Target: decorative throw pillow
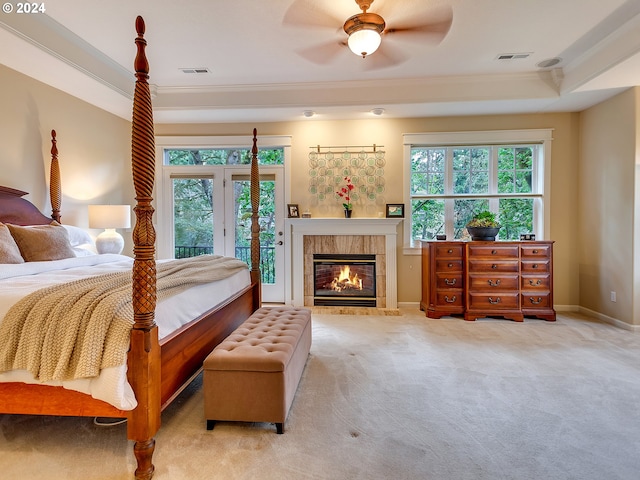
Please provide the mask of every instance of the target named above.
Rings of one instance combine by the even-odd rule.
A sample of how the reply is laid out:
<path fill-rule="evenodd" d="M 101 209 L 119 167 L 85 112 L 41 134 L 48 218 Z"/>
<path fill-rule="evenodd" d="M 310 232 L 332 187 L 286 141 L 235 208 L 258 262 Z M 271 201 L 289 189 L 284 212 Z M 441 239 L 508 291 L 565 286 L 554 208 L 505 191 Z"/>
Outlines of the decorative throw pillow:
<path fill-rule="evenodd" d="M 20 253 L 20 251 L 8 228 L 5 224 L 0 223 L 0 264 L 15 264 L 24 263 L 24 260 Z"/>
<path fill-rule="evenodd" d="M 48 225 L 29 226 L 25 227 L 8 224 L 10 232 L 19 248 L 21 254 L 25 261 L 29 262 L 34 261 L 49 261 L 70 258 L 75 256 L 69 241 L 69 236 L 66 229 L 61 225 L 55 221 Z"/>

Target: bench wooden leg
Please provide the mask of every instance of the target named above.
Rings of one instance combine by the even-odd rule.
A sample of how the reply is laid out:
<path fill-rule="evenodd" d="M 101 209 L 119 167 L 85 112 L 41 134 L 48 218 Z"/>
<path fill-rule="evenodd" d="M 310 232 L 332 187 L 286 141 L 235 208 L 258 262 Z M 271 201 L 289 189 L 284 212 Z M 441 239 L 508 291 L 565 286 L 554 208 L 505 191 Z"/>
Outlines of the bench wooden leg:
<path fill-rule="evenodd" d="M 284 432 L 284 423 L 278 423 L 280 422 L 276 423 L 277 434 L 283 434 Z"/>
<path fill-rule="evenodd" d="M 206 424 L 207 431 L 208 430 L 213 430 L 216 422 L 215 420 L 211 420 L 207 419 Z"/>

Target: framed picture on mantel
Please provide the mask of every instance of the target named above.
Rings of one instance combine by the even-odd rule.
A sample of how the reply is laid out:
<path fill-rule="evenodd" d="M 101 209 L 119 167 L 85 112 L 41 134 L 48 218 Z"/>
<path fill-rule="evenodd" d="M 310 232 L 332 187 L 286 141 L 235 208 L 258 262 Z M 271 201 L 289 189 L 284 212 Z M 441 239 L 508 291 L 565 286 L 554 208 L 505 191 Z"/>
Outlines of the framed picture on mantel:
<path fill-rule="evenodd" d="M 404 218 L 404 204 L 386 204 L 386 217 L 389 218 Z"/>
<path fill-rule="evenodd" d="M 288 218 L 298 218 L 300 217 L 299 208 L 297 204 L 289 204 L 287 205 L 288 211 Z"/>

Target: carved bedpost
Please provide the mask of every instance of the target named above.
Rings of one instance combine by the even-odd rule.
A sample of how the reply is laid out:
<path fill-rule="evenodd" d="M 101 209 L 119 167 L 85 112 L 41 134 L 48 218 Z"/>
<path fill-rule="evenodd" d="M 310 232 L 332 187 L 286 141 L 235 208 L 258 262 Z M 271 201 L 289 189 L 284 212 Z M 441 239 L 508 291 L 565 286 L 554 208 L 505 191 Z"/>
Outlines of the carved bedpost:
<path fill-rule="evenodd" d="M 61 206 L 61 188 L 60 171 L 59 167 L 57 143 L 55 130 L 51 130 L 51 141 L 52 145 L 51 150 L 51 156 L 52 156 L 50 168 L 50 199 L 52 206 L 52 213 L 51 218 L 58 222 L 61 220 L 60 210 Z"/>
<path fill-rule="evenodd" d="M 132 301 L 134 312 L 134 324 L 129 355 L 136 359 L 129 364 L 135 366 L 129 372 L 129 379 L 135 392 L 138 405 L 129 416 L 128 438 L 135 441 L 134 452 L 137 460 L 136 479 L 151 479 L 154 471 L 152 457 L 155 445 L 154 437 L 160 426 L 161 403 L 160 396 L 160 349 L 155 321 L 156 291 L 155 232 L 152 221 L 154 211 L 152 204 L 155 164 L 155 144 L 151 98 L 148 77 L 149 68 L 145 53 L 146 41 L 143 37 L 145 32 L 144 20 L 139 15 L 136 20 L 136 30 L 138 35 L 136 39 L 137 53 L 134 64 L 136 79 L 133 107 L 132 130 L 132 171 L 137 203 L 135 207 L 136 221 L 133 232 L 134 252 Z"/>
<path fill-rule="evenodd" d="M 260 262 L 260 235 L 259 214 L 260 184 L 258 164 L 257 129 L 253 128 L 253 140 L 251 166 L 250 181 L 251 188 L 250 192 L 252 212 L 251 219 L 251 277 L 253 283 L 261 283 Z M 258 293 L 258 298 L 254 299 L 256 309 L 261 306 L 261 289 L 259 286 L 256 290 Z"/>

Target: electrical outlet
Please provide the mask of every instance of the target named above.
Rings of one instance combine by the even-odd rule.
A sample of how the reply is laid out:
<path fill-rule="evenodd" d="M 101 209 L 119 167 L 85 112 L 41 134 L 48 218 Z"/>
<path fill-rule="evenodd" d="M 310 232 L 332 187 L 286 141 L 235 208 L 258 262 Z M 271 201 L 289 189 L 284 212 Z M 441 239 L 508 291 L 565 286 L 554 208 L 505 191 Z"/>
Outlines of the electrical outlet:
<path fill-rule="evenodd" d="M 616 297 L 616 293 L 615 291 L 611 291 L 610 294 L 610 298 L 611 302 L 615 302 L 617 301 Z"/>

